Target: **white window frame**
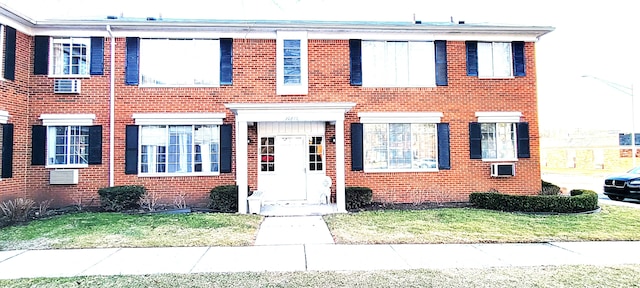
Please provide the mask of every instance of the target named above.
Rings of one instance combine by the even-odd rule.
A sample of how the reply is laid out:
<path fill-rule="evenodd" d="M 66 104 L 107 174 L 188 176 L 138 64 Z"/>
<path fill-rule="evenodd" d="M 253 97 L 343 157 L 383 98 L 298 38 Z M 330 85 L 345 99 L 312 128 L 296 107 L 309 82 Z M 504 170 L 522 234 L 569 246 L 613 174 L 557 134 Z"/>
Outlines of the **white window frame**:
<path fill-rule="evenodd" d="M 92 126 L 95 119 L 95 114 L 41 114 L 40 118 L 43 126 L 46 126 L 46 152 L 45 150 L 46 159 L 45 168 L 85 168 L 89 166 L 88 162 L 85 164 L 50 164 L 50 160 L 53 152 L 53 157 L 55 157 L 55 134 L 51 135 L 50 131 L 52 127 L 81 127 Z M 88 149 L 88 142 L 86 144 L 86 149 Z M 87 134 L 86 136 L 88 141 L 89 135 Z M 87 150 L 87 158 L 89 156 Z"/>
<path fill-rule="evenodd" d="M 8 123 L 8 120 L 10 116 L 8 112 L 9 111 L 1 110 L 0 111 L 0 125 Z M 0 141 L 2 141 L 2 139 L 3 135 L 0 135 Z M 0 151 L 1 149 L 1 142 L 0 144 Z M 0 178 L 0 182 L 2 180 L 1 176 Z M 1 171 L 1 165 L 0 166 L 0 173 Z M 2 128 L 1 125 L 0 128 Z M 2 132 L 1 130 L 0 133 Z M 1 161 L 0 163 L 1 164 Z"/>
<path fill-rule="evenodd" d="M 364 172 L 369 173 L 417 172 L 432 172 L 439 171 L 438 166 L 438 138 L 437 125 L 436 124 L 441 123 L 441 118 L 443 117 L 443 113 L 439 112 L 361 112 L 357 114 L 363 126 L 369 124 L 383 124 L 387 125 L 392 124 L 433 124 L 437 126 L 434 129 L 435 159 L 435 168 L 427 168 L 389 169 L 377 169 L 367 168 L 366 158 L 364 162 Z M 366 156 L 366 148 L 367 144 L 364 143 L 363 152 Z M 366 142 L 366 133 L 363 133 L 363 142 Z M 387 153 L 387 158 L 389 157 Z"/>
<path fill-rule="evenodd" d="M 68 77 L 81 78 L 86 78 L 90 77 L 91 55 L 91 37 L 50 37 L 49 54 L 48 65 L 49 77 L 62 78 Z M 61 73 L 59 74 L 55 74 L 55 51 L 54 47 L 57 43 L 80 43 L 86 45 L 86 56 L 85 54 L 86 61 L 86 65 L 85 69 L 86 73 L 82 74 L 72 74 L 71 72 L 68 74 Z"/>
<path fill-rule="evenodd" d="M 501 123 L 505 123 L 515 125 L 521 121 L 522 113 L 520 112 L 476 112 L 477 121 L 481 126 L 481 130 L 483 124 L 494 124 L 495 131 L 496 135 L 494 137 L 495 140 L 500 136 L 496 133 L 498 133 L 498 129 L 496 124 Z M 503 158 L 498 157 L 499 144 L 496 140 L 496 158 L 482 158 L 483 161 L 491 162 L 498 161 L 518 161 L 518 148 L 517 127 L 514 127 L 513 138 L 513 157 Z"/>
<path fill-rule="evenodd" d="M 277 95 L 308 95 L 308 36 L 306 31 L 277 31 L 276 40 L 276 82 L 277 80 L 276 89 Z M 284 80 L 284 40 L 300 40 L 300 60 L 301 78 L 300 83 L 296 85 L 288 84 L 285 85 Z"/>
<path fill-rule="evenodd" d="M 436 87 L 435 56 L 435 47 L 433 41 L 363 41 L 362 46 L 362 87 Z"/>
<path fill-rule="evenodd" d="M 157 38 L 144 38 L 140 40 L 140 57 L 139 86 L 142 87 L 220 87 L 220 43 L 219 39 L 207 39 L 197 38 L 179 39 Z M 158 79 L 176 79 L 175 75 L 180 74 L 186 77 L 182 80 L 175 80 L 179 83 L 154 83 L 142 80 L 147 70 L 160 74 Z M 187 78 L 195 79 L 199 74 L 208 75 L 195 80 L 210 80 L 210 83 L 199 84 L 194 82 L 190 83 L 185 82 Z M 206 49 L 207 53 L 203 53 L 200 48 L 195 46 L 198 42 L 210 41 L 212 45 Z M 166 52 L 173 50 L 187 49 L 186 41 L 192 41 L 193 51 L 178 51 Z M 174 54 L 173 58 L 163 57 L 167 54 Z M 170 64 L 173 68 L 165 67 Z M 189 71 L 189 73 L 181 72 L 179 71 Z M 194 75 L 188 74 L 195 73 Z"/>
<path fill-rule="evenodd" d="M 136 113 L 131 117 L 135 120 L 135 124 L 139 126 L 138 156 L 138 177 L 158 177 L 203 176 L 215 176 L 220 175 L 220 165 L 217 172 L 206 171 L 198 172 L 168 172 L 142 173 L 142 148 L 143 126 L 164 126 L 167 132 L 170 126 L 190 126 L 194 127 L 198 125 L 208 125 L 217 126 L 218 154 L 218 159 L 220 162 L 220 127 L 223 123 L 223 119 L 226 117 L 226 113 Z M 167 138 L 167 158 L 168 158 L 169 143 L 168 134 L 164 134 Z M 192 153 L 194 158 L 195 156 L 195 141 L 192 142 L 193 148 Z M 192 165 L 195 165 L 195 158 L 192 161 Z M 169 164 L 167 159 L 167 172 Z M 194 133 L 191 137 L 195 137 Z"/>
<path fill-rule="evenodd" d="M 513 48 L 511 42 L 477 42 L 478 64 L 478 78 L 498 78 L 500 79 L 505 78 L 514 78 L 513 69 Z M 500 50 L 501 51 L 499 44 L 508 48 L 506 54 L 506 59 L 501 58 Z M 501 69 L 507 72 L 498 74 L 499 70 L 495 69 L 500 65 L 507 65 L 506 69 Z"/>

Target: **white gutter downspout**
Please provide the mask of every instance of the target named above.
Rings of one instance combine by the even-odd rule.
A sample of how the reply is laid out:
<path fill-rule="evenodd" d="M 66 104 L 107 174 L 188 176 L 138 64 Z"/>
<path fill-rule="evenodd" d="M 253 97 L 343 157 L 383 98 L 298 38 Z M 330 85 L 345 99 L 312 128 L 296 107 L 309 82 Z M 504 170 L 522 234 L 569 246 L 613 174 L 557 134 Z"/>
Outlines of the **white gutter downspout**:
<path fill-rule="evenodd" d="M 109 187 L 114 187 L 114 146 L 115 104 L 115 81 L 114 77 L 115 63 L 115 38 L 112 33 L 110 25 L 106 25 L 106 29 L 110 37 L 110 103 L 110 107 L 109 109 L 110 113 L 109 120 L 110 118 L 109 133 Z"/>

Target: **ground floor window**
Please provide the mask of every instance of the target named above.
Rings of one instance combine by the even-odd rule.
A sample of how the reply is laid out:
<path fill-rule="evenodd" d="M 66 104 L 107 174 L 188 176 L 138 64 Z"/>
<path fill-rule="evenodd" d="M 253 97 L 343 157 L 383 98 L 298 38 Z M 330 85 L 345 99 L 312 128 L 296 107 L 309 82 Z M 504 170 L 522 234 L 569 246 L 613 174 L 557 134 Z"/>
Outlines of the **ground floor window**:
<path fill-rule="evenodd" d="M 363 125 L 363 130 L 364 168 L 367 170 L 414 170 L 437 169 L 437 131 L 436 124 L 430 123 L 384 123 L 378 124 L 372 123 Z"/>
<path fill-rule="evenodd" d="M 481 144 L 482 150 L 482 159 L 516 159 L 516 123 L 481 123 L 481 128 L 482 140 Z"/>
<path fill-rule="evenodd" d="M 309 171 L 323 171 L 323 137 L 319 136 L 313 136 L 309 138 Z"/>
<path fill-rule="evenodd" d="M 85 126 L 48 126 L 47 131 L 47 141 L 48 145 L 47 152 L 48 165 L 69 165 L 80 164 L 84 165 L 88 164 L 89 127 Z"/>
<path fill-rule="evenodd" d="M 275 137 L 262 137 L 260 141 L 260 156 L 261 172 L 271 172 L 275 171 L 275 166 L 274 162 L 275 158 L 274 154 L 275 152 Z"/>
<path fill-rule="evenodd" d="M 140 129 L 140 173 L 145 174 L 180 173 L 215 173 L 219 172 L 220 159 L 220 134 L 218 125 L 143 125 Z"/>

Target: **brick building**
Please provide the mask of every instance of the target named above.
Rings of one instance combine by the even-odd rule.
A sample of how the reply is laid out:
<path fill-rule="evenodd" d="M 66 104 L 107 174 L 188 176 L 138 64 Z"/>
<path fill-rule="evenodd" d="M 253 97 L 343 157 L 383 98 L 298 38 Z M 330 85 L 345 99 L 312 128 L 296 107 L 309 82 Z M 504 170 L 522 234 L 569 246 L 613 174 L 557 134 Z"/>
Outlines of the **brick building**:
<path fill-rule="evenodd" d="M 71 204 L 98 205 L 97 189 L 117 185 L 141 184 L 167 204 L 182 195 L 190 206 L 206 205 L 211 187 L 232 184 L 239 186 L 239 212 L 247 213 L 246 189 L 262 191 L 265 201 L 312 203 L 334 202 L 341 211 L 345 208 L 345 186 L 372 187 L 374 200 L 383 202 L 466 201 L 471 192 L 493 189 L 512 194 L 532 194 L 540 191 L 540 172 L 535 59 L 535 41 L 554 29 L 549 27 L 431 23 L 333 22 L 293 21 L 240 21 L 106 18 L 95 20 L 63 20 L 35 21 L 0 6 L 3 69 L 0 84 L 0 119 L 3 129 L 0 200 L 26 196 L 37 201 L 53 199 L 56 206 Z"/>

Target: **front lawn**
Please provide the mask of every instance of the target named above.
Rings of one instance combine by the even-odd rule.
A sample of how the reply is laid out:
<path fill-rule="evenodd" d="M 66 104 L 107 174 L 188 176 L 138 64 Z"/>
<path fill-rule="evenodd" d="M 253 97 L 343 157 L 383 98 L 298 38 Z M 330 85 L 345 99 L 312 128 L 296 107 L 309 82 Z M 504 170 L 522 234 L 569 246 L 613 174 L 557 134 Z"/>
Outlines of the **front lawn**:
<path fill-rule="evenodd" d="M 498 243 L 521 242 L 633 240 L 640 240 L 640 209 L 607 205 L 603 205 L 600 213 L 569 215 L 534 215 L 502 212 L 469 208 L 451 208 L 424 210 L 392 210 L 370 211 L 346 214 L 325 215 L 325 220 L 337 243 L 342 244 L 424 243 Z"/>
<path fill-rule="evenodd" d="M 581 265 L 580 266 L 506 267 L 479 269 L 447 269 L 429 270 L 425 269 L 397 271 L 335 272 L 323 272 L 313 271 L 278 273 L 270 272 L 256 273 L 252 272 L 228 273 L 173 274 L 126 276 L 102 276 L 5 280 L 0 280 L 0 287 L 169 287 L 328 287 L 500 287 L 512 287 L 516 288 L 535 287 L 638 287 L 637 275 L 640 271 L 640 265 L 595 266 Z"/>
<path fill-rule="evenodd" d="M 118 213 L 77 213 L 53 217 L 49 219 L 36 220 L 24 225 L 13 226 L 0 229 L 0 250 L 35 249 L 68 248 L 101 248 L 124 247 L 158 247 L 181 246 L 242 246 L 253 245 L 262 217 L 254 215 L 243 215 L 219 213 L 161 214 L 133 215 Z"/>

